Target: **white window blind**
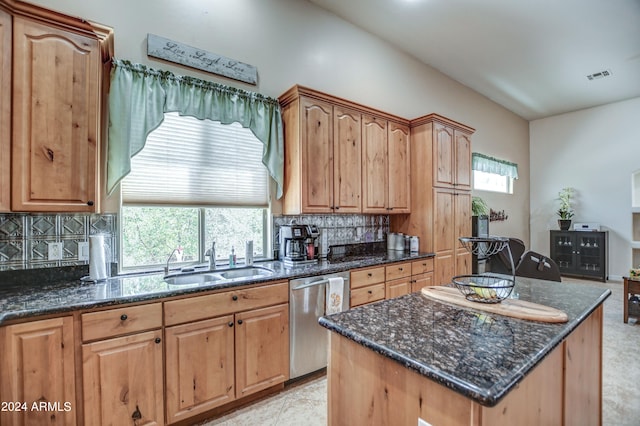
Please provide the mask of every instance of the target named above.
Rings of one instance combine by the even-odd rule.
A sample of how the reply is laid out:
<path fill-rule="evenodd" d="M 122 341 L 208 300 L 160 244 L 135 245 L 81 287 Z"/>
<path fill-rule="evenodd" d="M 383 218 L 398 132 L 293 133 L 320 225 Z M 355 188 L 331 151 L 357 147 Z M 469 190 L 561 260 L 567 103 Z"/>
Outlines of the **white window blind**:
<path fill-rule="evenodd" d="M 123 179 L 122 188 L 123 202 L 134 204 L 159 204 L 245 206 L 267 207 L 268 203 L 268 173 L 262 162 L 263 143 L 249 130 L 236 123 L 226 125 L 208 120 L 201 120 L 176 113 L 166 113 L 163 123 L 149 135 L 144 148 L 132 158 L 130 175 Z"/>

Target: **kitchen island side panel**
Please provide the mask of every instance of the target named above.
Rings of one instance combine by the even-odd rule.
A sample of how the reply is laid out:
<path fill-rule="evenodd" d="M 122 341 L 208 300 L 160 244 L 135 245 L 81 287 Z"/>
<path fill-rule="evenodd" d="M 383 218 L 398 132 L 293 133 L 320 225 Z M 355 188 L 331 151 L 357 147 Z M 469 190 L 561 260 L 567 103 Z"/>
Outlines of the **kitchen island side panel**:
<path fill-rule="evenodd" d="M 521 382 L 493 407 L 484 406 L 445 386 L 391 359 L 336 333 L 331 333 L 328 375 L 328 417 L 330 425 L 358 425 L 375 424 L 416 425 L 419 417 L 434 425 L 526 425 L 555 424 L 576 425 L 601 425 L 601 394 L 602 306 L 600 306 L 563 341 L 523 378 Z"/>

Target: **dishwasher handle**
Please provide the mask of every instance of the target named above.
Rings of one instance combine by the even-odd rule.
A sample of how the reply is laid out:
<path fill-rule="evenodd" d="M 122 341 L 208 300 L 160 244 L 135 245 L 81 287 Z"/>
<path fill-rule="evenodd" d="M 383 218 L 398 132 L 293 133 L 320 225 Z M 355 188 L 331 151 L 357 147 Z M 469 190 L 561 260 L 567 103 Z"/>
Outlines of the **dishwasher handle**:
<path fill-rule="evenodd" d="M 330 281 L 327 279 L 323 279 L 321 280 L 301 283 L 301 284 L 291 288 L 292 291 L 299 290 L 311 287 L 327 284 Z"/>

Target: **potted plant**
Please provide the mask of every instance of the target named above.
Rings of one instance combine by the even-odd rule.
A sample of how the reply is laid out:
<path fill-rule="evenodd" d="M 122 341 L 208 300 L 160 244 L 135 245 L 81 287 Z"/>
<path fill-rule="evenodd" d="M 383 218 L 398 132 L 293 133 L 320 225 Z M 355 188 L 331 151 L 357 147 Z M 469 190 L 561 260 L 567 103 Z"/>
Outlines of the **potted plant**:
<path fill-rule="evenodd" d="M 570 187 L 565 187 L 558 193 L 560 204 L 560 206 L 557 212 L 559 217 L 558 222 L 560 229 L 565 231 L 569 229 L 571 225 L 571 220 L 575 213 L 573 209 L 572 202 L 572 198 L 574 194 L 575 190 Z"/>
<path fill-rule="evenodd" d="M 471 204 L 472 211 L 472 215 L 475 216 L 487 216 L 489 213 L 489 208 L 485 201 L 480 197 L 476 196 L 472 196 L 472 206 Z"/>

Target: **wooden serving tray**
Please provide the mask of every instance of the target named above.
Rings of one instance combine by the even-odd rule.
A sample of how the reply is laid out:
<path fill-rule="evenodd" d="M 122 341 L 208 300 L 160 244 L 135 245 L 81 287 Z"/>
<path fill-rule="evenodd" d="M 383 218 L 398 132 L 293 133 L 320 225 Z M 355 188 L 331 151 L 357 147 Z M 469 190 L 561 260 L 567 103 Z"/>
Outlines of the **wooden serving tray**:
<path fill-rule="evenodd" d="M 429 286 L 421 289 L 421 293 L 425 296 L 435 300 L 469 308 L 498 314 L 521 319 L 552 323 L 563 323 L 568 321 L 568 317 L 566 313 L 558 309 L 534 303 L 516 299 L 506 299 L 498 303 L 487 303 L 475 302 L 467 300 L 458 289 L 449 287 L 437 286 Z"/>

